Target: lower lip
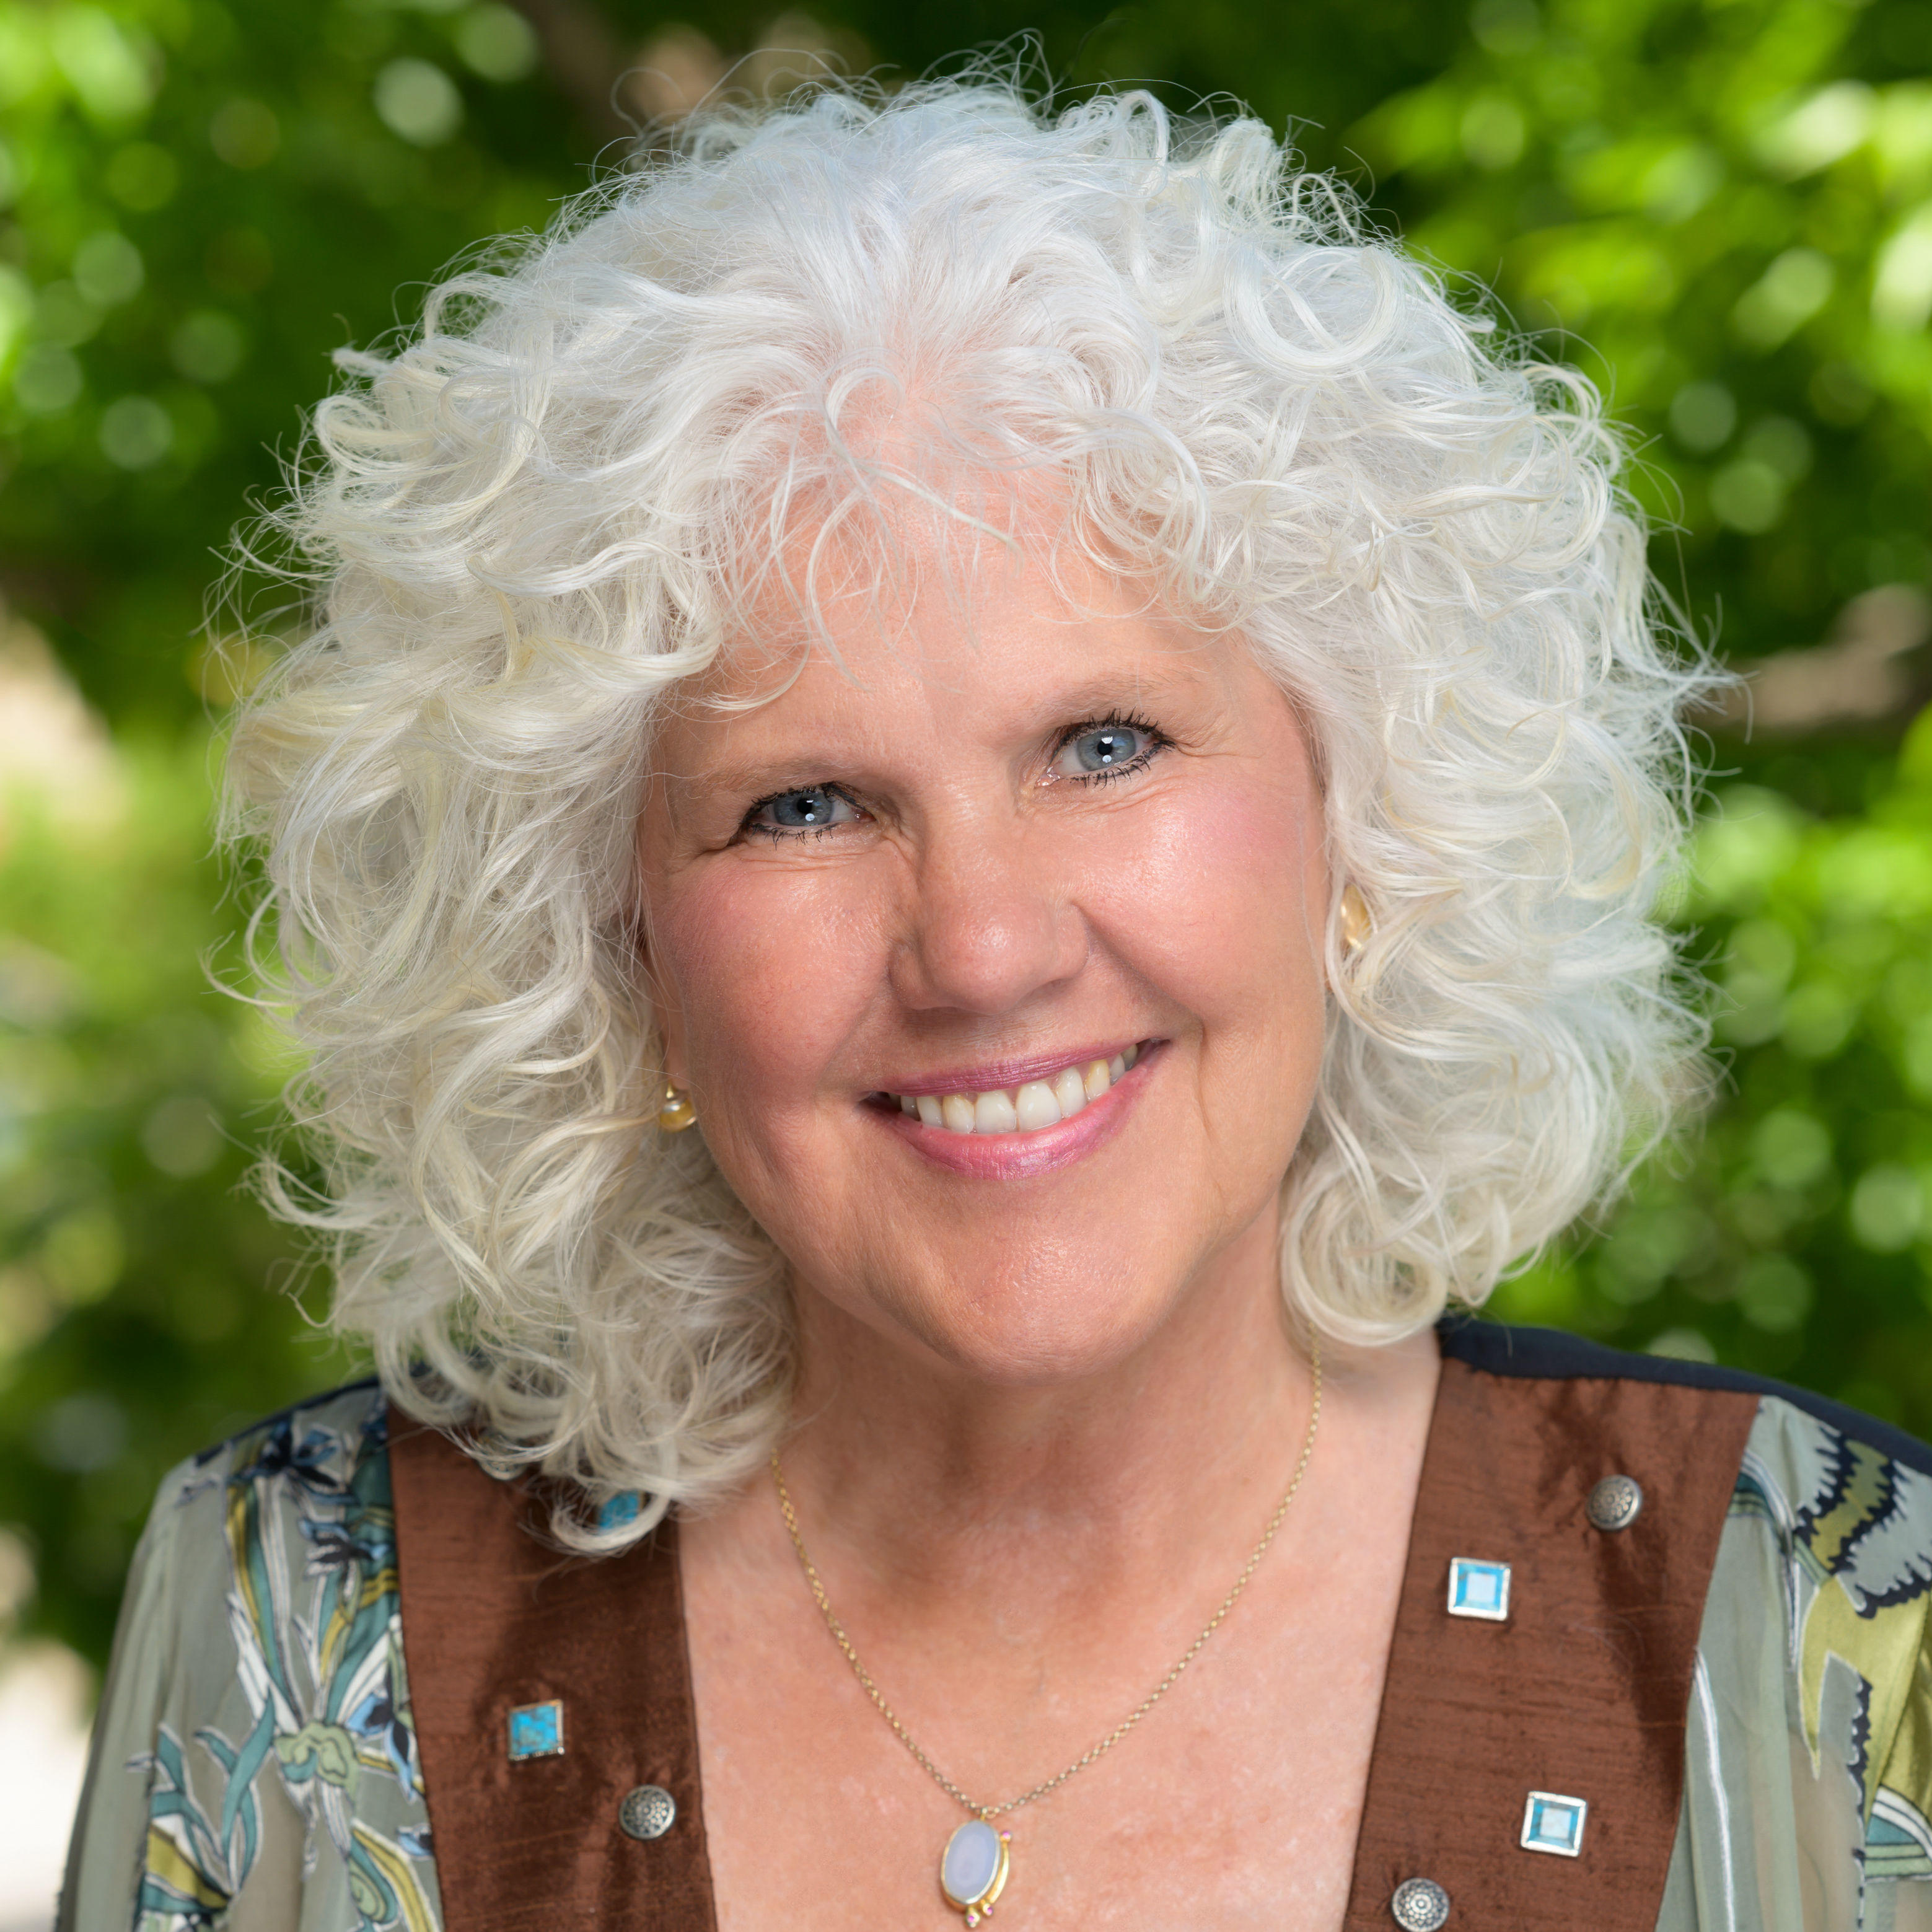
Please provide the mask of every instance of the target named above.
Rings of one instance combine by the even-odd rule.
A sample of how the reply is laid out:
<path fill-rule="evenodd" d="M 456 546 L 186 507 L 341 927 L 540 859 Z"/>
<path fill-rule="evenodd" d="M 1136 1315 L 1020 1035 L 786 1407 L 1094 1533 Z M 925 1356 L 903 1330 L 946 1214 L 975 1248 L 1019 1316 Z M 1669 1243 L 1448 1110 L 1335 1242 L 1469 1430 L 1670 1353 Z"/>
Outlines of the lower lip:
<path fill-rule="evenodd" d="M 1144 1046 L 1136 1065 L 1075 1116 L 1052 1127 L 1033 1131 L 992 1135 L 962 1134 L 925 1124 L 893 1106 L 891 1112 L 875 1104 L 868 1109 L 873 1117 L 930 1163 L 960 1174 L 992 1179 L 1018 1179 L 1049 1172 L 1079 1160 L 1112 1137 L 1141 1096 L 1152 1067 L 1161 1059 L 1166 1042 Z"/>

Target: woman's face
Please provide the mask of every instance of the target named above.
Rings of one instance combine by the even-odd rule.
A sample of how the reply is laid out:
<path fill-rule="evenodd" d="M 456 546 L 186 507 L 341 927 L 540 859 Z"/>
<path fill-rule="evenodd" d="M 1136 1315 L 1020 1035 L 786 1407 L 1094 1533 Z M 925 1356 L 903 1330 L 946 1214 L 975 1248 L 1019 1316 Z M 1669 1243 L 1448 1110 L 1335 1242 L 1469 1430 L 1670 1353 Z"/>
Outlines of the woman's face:
<path fill-rule="evenodd" d="M 652 976 L 670 1078 L 689 1090 L 719 1168 L 790 1262 L 795 1285 L 930 1360 L 1015 1387 L 1098 1372 L 1146 1343 L 1234 1253 L 1271 1255 L 1275 1200 L 1314 1094 L 1324 1028 L 1321 939 L 1328 900 L 1321 802 L 1297 716 L 1238 637 L 1210 637 L 1147 611 L 1139 593 L 1099 576 L 1072 579 L 1073 610 L 1037 568 L 999 565 L 962 617 L 959 597 L 935 587 L 883 629 L 875 606 L 829 619 L 838 655 L 754 672 L 742 652 L 662 726 L 638 845 Z M 730 710 L 706 700 L 766 699 Z"/>

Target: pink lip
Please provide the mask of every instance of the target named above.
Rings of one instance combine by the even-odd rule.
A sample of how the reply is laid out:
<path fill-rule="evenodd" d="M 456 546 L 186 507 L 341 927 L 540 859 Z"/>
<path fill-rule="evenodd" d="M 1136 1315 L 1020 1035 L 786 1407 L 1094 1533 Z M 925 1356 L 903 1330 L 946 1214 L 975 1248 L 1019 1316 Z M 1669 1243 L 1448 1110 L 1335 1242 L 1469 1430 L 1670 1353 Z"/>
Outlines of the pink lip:
<path fill-rule="evenodd" d="M 905 1080 L 883 1082 L 877 1090 L 892 1095 L 938 1096 L 955 1093 L 982 1093 L 998 1088 L 1012 1088 L 1057 1072 L 1070 1066 L 1082 1069 L 1095 1060 L 1108 1060 L 1126 1052 L 1137 1042 L 1131 1039 L 1024 1059 L 982 1063 L 973 1067 L 918 1075 Z"/>
<path fill-rule="evenodd" d="M 1113 1137 L 1144 1090 L 1150 1068 L 1160 1062 L 1165 1042 L 1159 1042 L 1144 1049 L 1136 1066 L 1076 1115 L 1050 1128 L 1030 1132 L 985 1136 L 960 1134 L 928 1125 L 898 1110 L 874 1107 L 865 1110 L 889 1132 L 895 1132 L 915 1152 L 935 1166 L 965 1176 L 991 1179 L 1018 1179 L 1049 1172 L 1079 1160 Z M 964 1090 L 984 1091 L 991 1087 L 1022 1084 L 1025 1079 L 1068 1064 L 1064 1060 L 1024 1063 L 1027 1070 L 1016 1076 L 1002 1072 L 988 1079 L 984 1070 L 976 1070 L 972 1077 L 987 1079 L 986 1086 Z M 1096 1049 L 1084 1058 L 1112 1058 Z"/>

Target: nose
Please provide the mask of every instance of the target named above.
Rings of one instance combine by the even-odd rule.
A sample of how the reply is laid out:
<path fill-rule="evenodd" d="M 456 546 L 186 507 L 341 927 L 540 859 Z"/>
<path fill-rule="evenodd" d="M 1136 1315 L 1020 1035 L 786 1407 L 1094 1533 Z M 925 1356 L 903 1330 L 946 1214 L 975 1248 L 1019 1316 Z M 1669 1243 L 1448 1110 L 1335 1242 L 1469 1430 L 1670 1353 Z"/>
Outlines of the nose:
<path fill-rule="evenodd" d="M 986 818 L 975 814 L 970 823 L 931 829 L 910 881 L 912 892 L 905 938 L 894 954 L 893 988 L 904 1006 L 916 1010 L 954 1010 L 987 1016 L 1009 1013 L 1040 991 L 1076 976 L 1085 962 L 1089 946 L 1086 923 L 1066 880 L 1058 878 L 1021 824 L 989 826 Z"/>

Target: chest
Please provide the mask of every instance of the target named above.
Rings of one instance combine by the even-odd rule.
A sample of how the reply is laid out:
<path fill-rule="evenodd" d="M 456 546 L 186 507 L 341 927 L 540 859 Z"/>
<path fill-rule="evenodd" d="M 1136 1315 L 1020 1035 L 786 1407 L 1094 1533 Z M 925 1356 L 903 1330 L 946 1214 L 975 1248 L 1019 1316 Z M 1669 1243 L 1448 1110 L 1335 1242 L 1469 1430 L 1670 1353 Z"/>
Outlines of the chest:
<path fill-rule="evenodd" d="M 1036 1932 L 1114 1925 L 1332 1929 L 1342 1922 L 1403 1568 L 1406 1521 L 1352 1542 L 1330 1526 L 1320 1549 L 1258 1582 L 1180 1679 L 1102 1754 L 1040 1798 L 997 1818 L 1009 1839 L 1010 1871 L 996 1916 Z M 941 1850 L 967 1815 L 893 1732 L 826 1632 L 796 1575 L 758 1592 L 736 1589 L 706 1556 L 701 1537 L 685 1541 L 692 1664 L 712 1874 L 722 1932 L 808 1932 L 862 1923 L 956 1927 L 938 1883 Z M 880 1685 L 908 1733 L 940 1769 L 978 1802 L 1000 1804 L 1067 1769 L 1136 1711 L 1189 1640 L 1123 1656 L 1116 1631 L 1094 1629 L 1090 1642 L 1026 1660 L 983 1659 L 980 1685 L 970 1658 L 919 1660 L 891 1649 Z"/>

